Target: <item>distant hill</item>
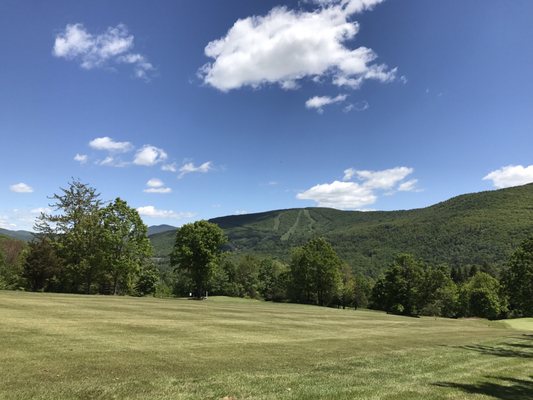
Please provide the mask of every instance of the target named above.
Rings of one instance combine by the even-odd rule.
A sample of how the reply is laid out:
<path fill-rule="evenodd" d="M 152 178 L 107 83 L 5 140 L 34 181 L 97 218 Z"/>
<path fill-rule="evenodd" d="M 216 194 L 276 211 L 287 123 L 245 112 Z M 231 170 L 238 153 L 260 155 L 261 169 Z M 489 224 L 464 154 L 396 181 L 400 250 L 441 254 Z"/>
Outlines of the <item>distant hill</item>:
<path fill-rule="evenodd" d="M 169 231 L 175 231 L 177 228 L 173 226 L 164 224 L 160 225 L 156 225 L 148 227 L 148 235 L 153 235 Z"/>
<path fill-rule="evenodd" d="M 31 241 L 33 238 L 33 233 L 28 231 L 21 230 L 13 231 L 5 229 L 0 228 L 0 235 L 3 235 L 12 238 L 24 241 Z"/>
<path fill-rule="evenodd" d="M 228 234 L 230 250 L 238 254 L 270 255 L 286 260 L 290 258 L 290 248 L 301 244 L 315 236 L 323 236 L 331 242 L 341 257 L 358 271 L 375 277 L 399 252 L 409 252 L 433 264 L 446 263 L 450 265 L 482 264 L 486 263 L 501 266 L 522 240 L 533 233 L 533 183 L 522 186 L 492 191 L 462 195 L 426 208 L 403 211 L 388 211 L 368 212 L 346 211 L 324 208 L 308 208 L 279 210 L 253 214 L 230 216 L 212 219 L 211 222 L 218 224 Z M 170 253 L 174 239 L 174 231 L 168 231 L 150 236 L 156 255 L 163 257 Z"/>

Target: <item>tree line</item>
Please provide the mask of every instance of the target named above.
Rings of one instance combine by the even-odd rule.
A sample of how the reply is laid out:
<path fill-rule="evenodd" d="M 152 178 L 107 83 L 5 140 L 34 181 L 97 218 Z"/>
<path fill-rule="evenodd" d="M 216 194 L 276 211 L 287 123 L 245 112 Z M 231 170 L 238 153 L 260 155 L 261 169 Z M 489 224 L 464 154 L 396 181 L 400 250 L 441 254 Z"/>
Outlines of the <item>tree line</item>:
<path fill-rule="evenodd" d="M 40 291 L 97 294 L 152 294 L 159 279 L 159 274 L 151 259 L 152 251 L 151 244 L 147 236 L 147 229 L 136 210 L 128 206 L 126 202 L 119 198 L 104 204 L 96 190 L 88 185 L 74 180 L 58 194 L 52 196 L 52 213 L 41 213 L 34 227 L 36 232 L 35 237 L 19 257 L 18 279 L 11 279 L 11 286 L 20 287 L 33 291 Z"/>
<path fill-rule="evenodd" d="M 0 240 L 0 288 L 72 293 L 129 295 L 188 296 L 200 299 L 208 294 L 255 298 L 270 301 L 286 301 L 323 306 L 349 308 L 367 307 L 397 314 L 413 316 L 424 315 L 448 317 L 482 317 L 492 319 L 533 315 L 533 238 L 527 240 L 515 251 L 504 270 L 499 272 L 489 266 L 453 267 L 429 265 L 409 254 L 400 254 L 377 280 L 357 273 L 339 257 L 329 242 L 319 237 L 310 240 L 302 246 L 293 248 L 288 264 L 272 258 L 249 255 L 237 257 L 223 250 L 228 241 L 224 233 L 217 225 L 204 221 L 183 225 L 176 233 L 174 246 L 167 265 L 153 258 L 147 230 L 138 213 L 120 198 L 104 204 L 95 189 L 74 179 L 67 187 L 51 197 L 53 213 L 42 213 L 35 224 L 36 238 L 26 246 L 16 241 Z"/>

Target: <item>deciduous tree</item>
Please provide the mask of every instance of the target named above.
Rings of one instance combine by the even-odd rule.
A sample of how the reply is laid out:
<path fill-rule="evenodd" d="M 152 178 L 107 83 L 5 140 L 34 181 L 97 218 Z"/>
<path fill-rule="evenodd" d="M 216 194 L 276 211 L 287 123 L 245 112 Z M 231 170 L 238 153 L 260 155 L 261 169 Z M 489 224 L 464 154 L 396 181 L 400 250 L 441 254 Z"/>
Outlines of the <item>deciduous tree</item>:
<path fill-rule="evenodd" d="M 222 229 L 215 224 L 203 220 L 192 223 L 183 226 L 177 230 L 174 247 L 171 257 L 171 264 L 180 270 L 186 271 L 192 280 L 194 285 L 194 293 L 197 298 L 202 298 L 207 288 L 209 280 L 215 268 L 215 264 L 219 259 L 222 252 L 222 247 L 227 240 Z"/>
<path fill-rule="evenodd" d="M 506 292 L 509 297 L 510 305 L 516 315 L 521 316 L 533 317 L 533 237 L 523 242 L 510 258 L 509 264 L 503 275 L 503 282 Z"/>
<path fill-rule="evenodd" d="M 114 202 L 108 205 L 100 211 L 101 225 L 100 250 L 102 254 L 102 273 L 109 277 L 112 287 L 112 294 L 131 292 L 135 283 L 135 279 L 139 274 L 143 265 L 152 254 L 152 247 L 147 235 L 147 228 L 139 216 L 138 212 L 118 197 Z"/>
<path fill-rule="evenodd" d="M 342 262 L 333 248 L 324 238 L 317 238 L 309 241 L 303 247 L 297 248 L 293 251 L 290 267 L 291 283 L 291 290 L 293 299 L 297 301 L 322 305 L 329 305 L 333 299 L 337 297 L 341 288 L 341 270 Z"/>

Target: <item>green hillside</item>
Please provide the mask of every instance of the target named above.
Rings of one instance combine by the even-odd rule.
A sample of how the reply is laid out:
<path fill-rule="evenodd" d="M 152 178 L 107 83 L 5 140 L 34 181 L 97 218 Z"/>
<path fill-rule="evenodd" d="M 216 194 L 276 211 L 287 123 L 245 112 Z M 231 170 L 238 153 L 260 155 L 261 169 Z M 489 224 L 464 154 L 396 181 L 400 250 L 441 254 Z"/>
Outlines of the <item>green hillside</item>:
<path fill-rule="evenodd" d="M 362 212 L 319 208 L 292 209 L 217 218 L 210 220 L 223 228 L 230 240 L 230 250 L 237 253 L 251 253 L 288 259 L 291 247 L 300 245 L 313 236 L 323 236 L 330 241 L 343 259 L 359 271 L 373 276 L 380 272 L 398 252 L 409 252 L 431 263 L 447 263 L 451 265 L 484 264 L 502 265 L 522 240 L 533 233 L 533 184 L 523 186 L 459 196 L 426 208 L 406 211 Z M 172 249 L 174 230 L 151 236 L 156 254 L 163 257 Z"/>
<path fill-rule="evenodd" d="M 25 241 L 29 241 L 33 239 L 33 233 L 28 231 L 21 230 L 15 231 L 8 230 L 6 229 L 0 228 L 0 235 L 6 236 L 11 238 L 20 240 Z"/>

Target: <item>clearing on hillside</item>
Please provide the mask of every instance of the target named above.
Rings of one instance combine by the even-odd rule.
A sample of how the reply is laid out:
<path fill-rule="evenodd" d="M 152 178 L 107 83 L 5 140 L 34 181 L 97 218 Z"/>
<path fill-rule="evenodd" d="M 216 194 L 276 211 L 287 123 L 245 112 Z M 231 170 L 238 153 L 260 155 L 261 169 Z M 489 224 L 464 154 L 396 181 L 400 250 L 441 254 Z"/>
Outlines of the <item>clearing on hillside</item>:
<path fill-rule="evenodd" d="M 509 329 L 500 322 L 393 316 L 378 312 L 345 310 L 224 298 L 211 298 L 207 301 L 24 293 L 0 291 L 0 399 L 258 399 L 533 399 L 533 333 Z"/>

